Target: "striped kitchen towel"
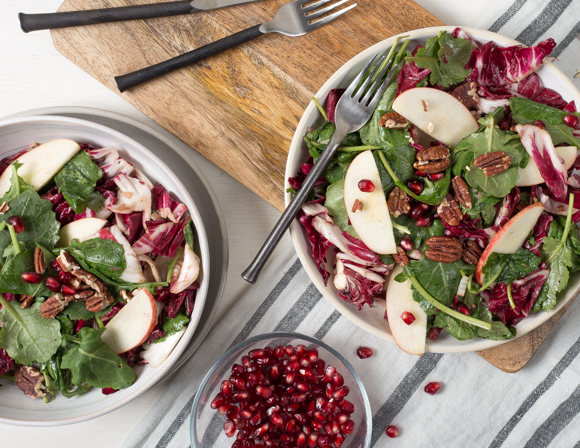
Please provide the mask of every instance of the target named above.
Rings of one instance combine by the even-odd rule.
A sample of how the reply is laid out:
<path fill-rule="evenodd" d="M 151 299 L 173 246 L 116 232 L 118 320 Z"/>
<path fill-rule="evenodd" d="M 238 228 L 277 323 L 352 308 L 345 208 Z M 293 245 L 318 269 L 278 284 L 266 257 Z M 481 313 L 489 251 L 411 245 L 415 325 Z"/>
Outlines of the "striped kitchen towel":
<path fill-rule="evenodd" d="M 580 447 L 580 316 L 580 301 L 574 303 L 525 369 L 515 374 L 507 374 L 495 368 L 474 353 L 447 355 L 429 353 L 421 357 L 407 355 L 394 345 L 365 332 L 340 315 L 321 295 L 308 278 L 293 250 L 290 246 L 282 256 L 272 261 L 259 280 L 237 303 L 211 333 L 193 356 L 172 378 L 167 390 L 125 442 L 124 446 L 132 448 L 186 448 L 191 446 L 189 427 L 191 408 L 199 384 L 213 363 L 232 346 L 250 337 L 273 331 L 295 331 L 314 336 L 337 348 L 355 367 L 367 389 L 373 414 L 372 447 L 547 447 Z M 559 67 L 580 86 L 580 78 L 573 78 L 580 70 L 580 0 L 525 0 L 505 3 L 479 26 L 513 37 L 529 46 L 550 36 L 559 43 L 555 50 Z M 425 393 L 422 389 L 429 381 L 439 381 L 443 387 L 434 397 Z M 356 348 L 362 345 L 372 347 L 375 354 L 370 358 L 362 360 L 356 356 Z M 400 429 L 400 437 L 388 439 L 384 428 L 392 424 Z M 222 434 L 214 444 L 215 448 L 230 448 L 232 441 Z"/>

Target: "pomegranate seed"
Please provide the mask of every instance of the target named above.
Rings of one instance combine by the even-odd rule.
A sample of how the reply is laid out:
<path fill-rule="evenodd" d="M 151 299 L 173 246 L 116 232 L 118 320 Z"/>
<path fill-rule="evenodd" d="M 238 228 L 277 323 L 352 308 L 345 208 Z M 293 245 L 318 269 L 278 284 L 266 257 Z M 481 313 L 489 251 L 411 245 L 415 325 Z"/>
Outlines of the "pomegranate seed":
<path fill-rule="evenodd" d="M 456 310 L 465 315 L 469 316 L 470 314 L 470 310 L 468 306 L 462 302 L 458 302 L 455 308 Z"/>
<path fill-rule="evenodd" d="M 336 386 L 339 387 L 343 385 L 344 384 L 344 380 L 343 376 L 340 373 L 336 372 L 332 379 L 332 383 Z"/>
<path fill-rule="evenodd" d="M 71 273 L 62 271 L 60 273 L 59 271 L 58 277 L 59 281 L 64 284 L 68 284 L 72 281 L 73 277 Z"/>
<path fill-rule="evenodd" d="M 15 294 L 9 293 L 4 293 L 3 295 L 6 301 L 9 302 L 13 301 L 15 298 Z"/>
<path fill-rule="evenodd" d="M 307 441 L 307 437 L 305 433 L 301 432 L 296 438 L 296 446 L 298 447 L 302 447 L 306 446 Z"/>
<path fill-rule="evenodd" d="M 34 272 L 23 272 L 21 275 L 21 280 L 25 282 L 26 283 L 33 284 L 37 284 L 41 282 L 42 280 L 42 275 Z"/>
<path fill-rule="evenodd" d="M 245 373 L 245 369 L 242 365 L 236 364 L 234 364 L 231 370 L 232 374 L 237 375 L 239 375 Z"/>
<path fill-rule="evenodd" d="M 346 435 L 342 433 L 338 433 L 335 438 L 334 441 L 335 446 L 338 448 L 339 448 L 343 445 L 345 440 L 346 440 Z"/>
<path fill-rule="evenodd" d="M 227 403 L 218 408 L 217 410 L 220 415 L 225 415 L 231 410 L 232 406 L 231 404 Z"/>
<path fill-rule="evenodd" d="M 421 218 L 416 220 L 415 225 L 418 227 L 429 227 L 432 223 L 432 219 L 429 217 L 423 217 Z"/>
<path fill-rule="evenodd" d="M 258 412 L 256 412 L 249 421 L 250 424 L 255 427 L 256 426 L 258 426 L 262 421 L 262 417 L 260 413 Z"/>
<path fill-rule="evenodd" d="M 313 371 L 307 368 L 300 368 L 299 370 L 299 374 L 307 380 L 310 381 L 312 381 L 316 379 L 316 376 Z"/>
<path fill-rule="evenodd" d="M 335 400 L 339 401 L 341 400 L 348 395 L 349 391 L 349 390 L 348 386 L 344 386 L 335 390 L 332 394 L 332 398 Z"/>
<path fill-rule="evenodd" d="M 269 432 L 270 432 L 271 428 L 269 423 L 265 423 L 254 431 L 254 435 L 255 437 L 260 439 L 265 434 Z"/>
<path fill-rule="evenodd" d="M 284 347 L 282 347 L 281 345 L 277 347 L 273 350 L 274 357 L 275 356 L 280 359 L 284 357 Z"/>
<path fill-rule="evenodd" d="M 55 292 L 59 292 L 61 288 L 61 284 L 57 278 L 52 276 L 46 277 L 45 284 L 50 291 Z"/>
<path fill-rule="evenodd" d="M 433 181 L 437 181 L 442 179 L 445 177 L 445 173 L 443 172 L 438 172 L 440 173 L 436 173 L 428 174 L 428 176 L 429 180 Z"/>
<path fill-rule="evenodd" d="M 232 437 L 235 435 L 236 427 L 235 429 L 235 424 L 232 420 L 228 419 L 225 422 L 223 427 L 227 437 Z"/>
<path fill-rule="evenodd" d="M 413 314 L 409 312 L 405 311 L 404 311 L 401 316 L 402 320 L 406 323 L 404 324 L 411 325 L 415 320 L 415 318 Z"/>
<path fill-rule="evenodd" d="M 433 327 L 429 330 L 428 335 L 428 336 L 431 340 L 436 341 L 439 336 L 442 330 L 442 328 L 437 327 Z"/>
<path fill-rule="evenodd" d="M 563 121 L 567 126 L 572 128 L 572 129 L 576 130 L 580 129 L 580 121 L 577 115 L 570 114 L 563 116 Z M 360 188 L 360 184 L 359 182 L 359 186 Z"/>
<path fill-rule="evenodd" d="M 412 251 L 414 248 L 414 246 L 410 239 L 407 237 L 406 237 L 402 239 L 399 244 L 406 252 Z"/>
<path fill-rule="evenodd" d="M 498 122 L 498 125 L 500 129 L 505 131 L 509 130 L 510 126 L 510 121 L 508 118 L 504 118 Z"/>
<path fill-rule="evenodd" d="M 299 363 L 295 361 L 291 361 L 291 362 L 287 364 L 285 368 L 287 372 L 294 372 L 300 368 L 300 364 Z"/>
<path fill-rule="evenodd" d="M 78 290 L 74 287 L 70 285 L 62 285 L 61 288 L 61 292 L 64 294 L 75 294 L 77 291 Z"/>
<path fill-rule="evenodd" d="M 230 419 L 235 420 L 239 419 L 239 410 L 236 406 L 232 406 L 232 407 L 229 412 L 228 410 L 227 417 Z"/>
<path fill-rule="evenodd" d="M 288 421 L 288 422 L 286 425 L 285 432 L 288 433 L 293 433 L 300 429 L 299 428 L 297 423 L 296 420 L 292 419 Z"/>
<path fill-rule="evenodd" d="M 354 404 L 347 400 L 344 400 L 341 404 L 341 408 L 344 412 L 348 414 L 352 414 L 353 413 L 355 409 Z"/>
<path fill-rule="evenodd" d="M 244 408 L 239 411 L 240 418 L 247 420 L 251 418 L 252 416 L 252 412 L 251 410 L 247 408 Z"/>
<path fill-rule="evenodd" d="M 421 204 L 417 204 L 412 207 L 411 206 L 410 215 L 411 219 L 416 220 L 417 220 L 422 217 L 425 213 L 425 209 Z"/>
<path fill-rule="evenodd" d="M 279 414 L 275 413 L 274 413 L 270 416 L 270 421 L 277 427 L 281 427 L 283 424 L 284 426 L 284 420 Z"/>
<path fill-rule="evenodd" d="M 330 382 L 332 378 L 336 372 L 336 368 L 330 365 L 326 367 L 325 372 L 325 376 L 323 380 L 321 381 L 324 383 Z"/>
<path fill-rule="evenodd" d="M 388 437 L 391 438 L 395 438 L 399 436 L 399 429 L 395 426 L 392 425 L 387 427 L 385 432 Z"/>
<path fill-rule="evenodd" d="M 357 350 L 357 356 L 361 359 L 365 359 L 371 357 L 373 354 L 373 352 L 371 348 L 360 346 Z"/>
<path fill-rule="evenodd" d="M 327 402 L 321 407 L 321 411 L 326 415 L 330 415 L 334 413 L 337 407 L 336 406 L 333 402 Z"/>
<path fill-rule="evenodd" d="M 427 177 L 427 174 L 419 170 L 418 169 L 415 173 L 416 176 L 423 177 Z"/>
<path fill-rule="evenodd" d="M 317 350 L 315 349 L 310 349 L 307 355 L 310 360 L 310 362 L 315 363 L 319 361 L 319 354 Z"/>
<path fill-rule="evenodd" d="M 289 372 L 284 375 L 284 379 L 287 384 L 293 384 L 296 380 L 297 376 L 297 372 Z"/>
<path fill-rule="evenodd" d="M 425 392 L 431 395 L 433 395 L 439 390 L 441 386 L 439 382 L 431 382 L 427 384 L 424 389 Z"/>
<path fill-rule="evenodd" d="M 270 388 L 262 386 L 260 386 L 260 385 L 256 387 L 256 393 L 262 397 L 266 399 L 270 398 L 273 394 L 273 392 Z"/>
<path fill-rule="evenodd" d="M 255 448 L 255 441 L 252 439 L 248 439 L 243 442 L 242 448 Z"/>
<path fill-rule="evenodd" d="M 214 409 L 216 409 L 221 406 L 227 402 L 223 396 L 221 395 L 223 394 L 218 393 L 214 399 L 211 404 L 211 408 Z"/>
<path fill-rule="evenodd" d="M 244 379 L 239 376 L 235 375 L 229 376 L 229 380 L 236 390 L 245 390 L 246 387 L 246 383 Z"/>
<path fill-rule="evenodd" d="M 361 192 L 370 193 L 374 191 L 375 190 L 375 186 L 373 182 L 369 180 L 365 179 L 364 179 L 360 181 L 359 180 L 358 187 Z"/>
<path fill-rule="evenodd" d="M 319 359 L 315 364 L 314 367 L 315 370 L 318 375 L 323 375 L 325 371 L 325 363 L 324 361 Z"/>
<path fill-rule="evenodd" d="M 347 422 L 342 425 L 342 431 L 346 434 L 351 434 L 353 433 L 355 428 L 355 424 L 353 420 L 348 420 Z"/>
<path fill-rule="evenodd" d="M 545 124 L 542 120 L 538 120 L 534 122 L 534 125 L 538 127 L 540 127 L 540 128 L 545 130 Z"/>
<path fill-rule="evenodd" d="M 421 182 L 413 180 L 412 180 L 407 183 L 407 186 L 411 191 L 417 195 L 420 195 L 424 188 L 424 186 Z"/>
<path fill-rule="evenodd" d="M 243 442 L 241 440 L 237 440 L 232 444 L 231 448 L 243 448 Z"/>
<path fill-rule="evenodd" d="M 251 359 L 247 356 L 243 356 L 241 360 L 242 365 L 246 368 L 250 366 L 251 365 L 250 360 Z"/>
<path fill-rule="evenodd" d="M 24 230 L 24 226 L 20 217 L 16 216 L 12 216 L 8 218 L 7 223 L 12 226 L 13 226 L 15 233 L 19 234 L 20 233 Z"/>
<path fill-rule="evenodd" d="M 303 356 L 307 353 L 307 349 L 304 345 L 300 344 L 296 346 L 296 354 L 300 356 Z"/>
<path fill-rule="evenodd" d="M 233 402 L 244 402 L 248 400 L 250 395 L 247 391 L 242 391 L 234 393 L 232 398 Z"/>
<path fill-rule="evenodd" d="M 61 266 L 60 265 L 57 261 L 58 260 L 53 260 L 50 265 L 53 270 L 60 273 L 62 270 Z"/>
<path fill-rule="evenodd" d="M 334 393 L 335 387 L 332 383 L 328 383 L 326 387 L 325 393 L 327 398 L 331 398 L 333 391 Z"/>
<path fill-rule="evenodd" d="M 337 416 L 337 420 L 339 424 L 343 424 L 349 419 L 347 414 L 340 414 Z"/>
<path fill-rule="evenodd" d="M 285 444 L 288 445 L 293 443 L 294 442 L 294 438 L 292 435 L 288 434 L 282 434 L 280 437 L 280 441 Z"/>
<path fill-rule="evenodd" d="M 332 434 L 336 435 L 340 433 L 341 428 L 339 423 L 337 420 L 333 420 L 332 423 Z"/>
<path fill-rule="evenodd" d="M 295 354 L 295 348 L 291 345 L 287 345 L 285 348 L 285 352 L 287 356 L 291 356 Z"/>
<path fill-rule="evenodd" d="M 248 355 L 251 359 L 255 359 L 260 358 L 264 356 L 264 350 L 260 349 L 254 349 L 249 352 Z"/>
<path fill-rule="evenodd" d="M 311 433 L 308 437 L 307 442 L 307 446 L 310 448 L 314 448 L 317 446 L 318 438 L 319 437 L 318 433 Z"/>
<path fill-rule="evenodd" d="M 305 367 L 310 367 L 311 363 L 309 358 L 306 356 L 302 357 L 301 357 L 298 362 L 299 362 L 300 366 Z"/>
<path fill-rule="evenodd" d="M 319 446 L 322 446 L 331 444 L 333 441 L 331 436 L 327 434 L 322 434 L 324 435 L 320 435 L 318 441 Z"/>

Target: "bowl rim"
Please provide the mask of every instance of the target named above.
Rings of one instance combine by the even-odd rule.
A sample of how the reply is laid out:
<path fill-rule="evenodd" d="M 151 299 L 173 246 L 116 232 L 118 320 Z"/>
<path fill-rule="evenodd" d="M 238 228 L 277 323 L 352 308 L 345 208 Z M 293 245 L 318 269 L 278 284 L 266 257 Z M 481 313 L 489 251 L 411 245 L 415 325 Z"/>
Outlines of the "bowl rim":
<path fill-rule="evenodd" d="M 271 332 L 252 337 L 245 340 L 232 347 L 215 362 L 198 386 L 195 396 L 190 416 L 190 437 L 191 447 L 196 446 L 196 422 L 195 415 L 201 399 L 200 392 L 212 378 L 215 372 L 221 367 L 223 362 L 232 355 L 242 351 L 249 346 L 260 341 L 272 338 L 282 338 L 286 337 L 296 339 L 301 339 L 316 344 L 331 353 L 343 363 L 352 375 L 360 390 L 363 401 L 366 414 L 367 431 L 365 435 L 365 448 L 370 448 L 372 433 L 372 413 L 370 403 L 366 389 L 362 380 L 354 368 L 348 360 L 336 350 L 322 340 L 297 332 Z"/>
<path fill-rule="evenodd" d="M 44 125 L 52 123 L 76 125 L 96 131 L 113 138 L 125 145 L 135 147 L 155 162 L 156 166 L 164 171 L 182 192 L 179 199 L 186 204 L 195 227 L 200 248 L 203 270 L 203 276 L 196 297 L 196 304 L 200 305 L 194 319 L 190 319 L 186 333 L 161 366 L 157 368 L 152 377 L 125 397 L 110 404 L 106 402 L 100 409 L 76 417 L 42 421 L 15 419 L 0 417 L 0 423 L 23 426 L 56 426 L 72 424 L 97 418 L 119 408 L 133 400 L 156 384 L 160 377 L 164 376 L 178 360 L 192 337 L 199 323 L 207 297 L 207 290 L 209 286 L 210 266 L 210 255 L 206 232 L 201 215 L 193 199 L 181 181 L 173 172 L 156 154 L 134 139 L 118 131 L 103 125 L 87 120 L 75 118 L 51 115 L 32 115 L 21 117 L 0 119 L 0 128 L 15 125 L 40 122 Z M 139 377 L 136 382 L 129 387 L 134 387 L 139 381 Z M 139 164 L 138 160 L 134 161 Z"/>
<path fill-rule="evenodd" d="M 374 335 L 390 342 L 396 343 L 390 333 L 373 326 L 354 310 L 330 288 L 325 286 L 319 273 L 310 265 L 311 255 L 300 243 L 299 236 L 303 231 L 298 220 L 294 219 L 290 226 L 290 231 L 293 244 L 300 260 L 310 279 L 327 300 L 345 317 L 359 327 Z M 375 52 L 384 50 L 393 44 L 395 39 L 405 37 L 412 39 L 419 39 L 432 37 L 442 30 L 451 32 L 459 26 L 436 26 L 409 31 L 392 36 L 371 46 L 356 55 L 344 64 L 324 83 L 315 96 L 319 101 L 324 102 L 328 92 L 336 81 L 350 71 L 354 65 L 371 57 Z M 477 351 L 495 347 L 514 340 L 534 330 L 552 317 L 580 292 L 580 284 L 557 303 L 556 307 L 548 313 L 541 311 L 544 315 L 528 326 L 523 330 L 518 332 L 515 339 L 498 341 L 476 338 L 466 341 L 453 341 L 458 345 L 448 346 L 438 346 L 435 341 L 426 343 L 426 352 L 441 353 L 456 353 Z M 286 166 L 284 182 L 284 199 L 287 207 L 293 197 L 289 190 L 288 178 L 294 176 L 291 165 L 301 149 L 302 138 L 305 133 L 307 122 L 316 109 L 315 104 L 310 100 L 297 126 L 289 149 Z M 518 41 L 496 33 L 475 28 L 461 26 L 460 28 L 476 39 L 480 38 L 494 41 L 502 46 L 523 45 Z M 550 62 L 546 61 L 544 65 L 546 69 L 552 72 L 568 89 L 576 101 L 580 103 L 580 92 L 568 77 Z"/>

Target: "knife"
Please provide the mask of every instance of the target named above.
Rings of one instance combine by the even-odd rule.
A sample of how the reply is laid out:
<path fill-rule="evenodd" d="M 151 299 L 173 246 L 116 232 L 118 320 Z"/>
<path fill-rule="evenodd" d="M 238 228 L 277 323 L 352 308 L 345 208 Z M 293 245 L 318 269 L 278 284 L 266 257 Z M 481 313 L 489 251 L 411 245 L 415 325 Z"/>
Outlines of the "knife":
<path fill-rule="evenodd" d="M 257 0 L 195 0 L 193 1 L 178 1 L 131 6 L 90 10 L 39 14 L 30 14 L 20 13 L 19 17 L 22 30 L 27 33 L 31 31 L 62 28 L 113 22 L 180 15 L 215 9 L 252 2 Z"/>

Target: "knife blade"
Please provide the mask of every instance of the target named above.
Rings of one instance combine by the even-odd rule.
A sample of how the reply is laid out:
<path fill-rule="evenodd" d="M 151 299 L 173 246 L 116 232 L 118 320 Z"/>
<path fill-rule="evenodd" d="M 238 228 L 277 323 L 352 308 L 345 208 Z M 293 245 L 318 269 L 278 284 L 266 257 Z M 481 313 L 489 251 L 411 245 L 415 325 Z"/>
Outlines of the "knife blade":
<path fill-rule="evenodd" d="M 122 7 L 40 14 L 30 14 L 20 13 L 19 17 L 22 30 L 27 33 L 31 31 L 62 28 L 132 20 L 155 18 L 187 14 L 252 2 L 258 0 L 196 0 L 192 1 L 177 1 Z"/>

